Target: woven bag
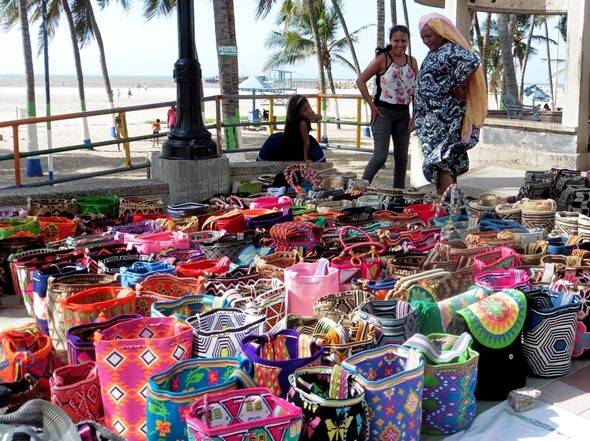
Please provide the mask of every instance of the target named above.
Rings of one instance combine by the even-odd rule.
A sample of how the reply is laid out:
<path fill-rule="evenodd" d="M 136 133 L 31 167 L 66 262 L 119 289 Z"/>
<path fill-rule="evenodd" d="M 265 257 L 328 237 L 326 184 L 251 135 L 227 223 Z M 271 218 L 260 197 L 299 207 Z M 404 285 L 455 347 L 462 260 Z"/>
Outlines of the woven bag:
<path fill-rule="evenodd" d="M 579 212 L 573 212 L 559 211 L 555 213 L 555 226 L 554 231 L 558 233 L 561 236 L 572 236 L 578 234 L 578 224 Z"/>
<path fill-rule="evenodd" d="M 146 419 L 147 383 L 151 376 L 172 367 L 181 361 L 190 358 L 192 333 L 189 326 L 180 322 L 175 318 L 141 318 L 120 323 L 109 328 L 95 333 L 96 358 L 101 386 L 101 392 L 107 426 L 129 441 L 145 441 L 147 432 Z"/>
<path fill-rule="evenodd" d="M 358 353 L 345 360 L 342 364 L 342 368 L 347 372 L 356 376 L 361 384 L 365 389 L 365 401 L 369 409 L 369 439 L 373 440 L 402 439 L 420 439 L 420 432 L 422 417 L 422 395 L 424 380 L 424 363 L 419 354 L 411 350 L 392 345 L 386 345 Z M 395 414 L 395 418 L 390 417 Z"/>
<path fill-rule="evenodd" d="M 223 308 L 227 307 L 227 302 L 225 298 L 204 294 L 196 294 L 192 295 L 186 295 L 180 298 L 162 301 L 157 301 L 151 304 L 151 317 L 166 317 L 173 316 L 183 320 L 196 315 L 215 309 Z"/>
<path fill-rule="evenodd" d="M 200 248 L 208 259 L 219 259 L 223 257 L 227 257 L 232 261 L 236 260 L 240 253 L 247 245 L 251 244 L 251 240 L 248 240 L 238 235 L 226 235 L 213 242 L 204 242 L 200 244 Z"/>
<path fill-rule="evenodd" d="M 34 238 L 40 235 L 41 231 L 39 221 L 37 217 L 29 216 L 25 218 L 10 218 L 0 219 L 0 240 L 4 240 L 12 238 Z"/>
<path fill-rule="evenodd" d="M 497 205 L 501 202 L 500 196 L 494 193 L 482 193 L 477 200 L 471 201 L 467 204 L 471 215 L 475 216 L 480 217 L 489 213 L 494 213 Z"/>
<path fill-rule="evenodd" d="M 382 346 L 392 344 L 401 344 L 417 332 L 419 324 L 417 310 L 408 303 L 400 300 L 394 301 L 374 301 L 368 302 L 361 306 L 359 310 L 356 314 L 358 318 L 376 326 L 379 330 L 381 334 L 377 344 Z"/>
<path fill-rule="evenodd" d="M 50 277 L 47 282 L 47 319 L 49 327 L 49 334 L 56 349 L 61 350 L 66 349 L 66 332 L 60 300 L 70 297 L 78 292 L 99 286 L 112 286 L 117 284 L 117 278 L 111 275 L 89 274 L 77 274 L 59 277 Z"/>
<path fill-rule="evenodd" d="M 190 277 L 184 278 L 171 275 L 162 275 L 158 274 L 149 276 L 136 285 L 136 291 L 140 296 L 143 291 L 160 294 L 169 297 L 180 297 L 191 294 L 198 294 L 202 292 L 203 286 L 203 281 Z"/>
<path fill-rule="evenodd" d="M 75 199 L 80 209 L 80 214 L 92 213 L 105 215 L 108 219 L 116 219 L 119 215 L 119 197 L 115 195 L 106 195 L 102 196 L 79 196 Z"/>
<path fill-rule="evenodd" d="M 358 309 L 367 302 L 371 301 L 375 298 L 371 292 L 358 289 L 349 291 L 336 293 L 326 295 L 316 300 L 313 305 L 313 310 L 314 316 L 329 318 L 339 323 L 346 320 L 350 320 Z"/>
<path fill-rule="evenodd" d="M 430 435 L 449 435 L 469 428 L 476 416 L 477 403 L 474 395 L 476 385 L 479 354 L 471 348 L 472 339 L 469 334 L 465 333 L 460 336 L 456 336 L 445 334 L 431 334 L 427 336 L 416 334 L 403 345 L 419 351 L 425 359 L 424 376 L 422 427 L 422 433 Z"/>
<path fill-rule="evenodd" d="M 522 219 L 522 210 L 519 204 L 498 204 L 495 208 L 495 212 L 498 218 L 504 220 L 511 220 L 520 223 Z"/>
<path fill-rule="evenodd" d="M 79 208 L 75 199 L 45 198 L 35 198 L 27 197 L 27 211 L 30 216 L 63 216 L 72 218 L 79 213 Z"/>
<path fill-rule="evenodd" d="M 553 230 L 555 222 L 555 214 L 557 210 L 557 206 L 554 200 L 550 199 L 540 200 L 534 200 L 524 199 L 521 201 L 522 217 L 522 222 L 525 227 L 530 228 L 541 228 L 548 234 Z"/>
<path fill-rule="evenodd" d="M 161 199 L 155 198 L 146 198 L 133 196 L 131 197 L 126 197 L 120 198 L 119 205 L 119 217 L 133 216 L 135 214 L 162 213 L 165 211 L 165 207 Z"/>
<path fill-rule="evenodd" d="M 288 268 L 288 267 L 300 262 L 303 260 L 296 249 L 291 251 L 282 251 L 276 252 L 267 256 L 256 256 L 254 259 L 253 266 L 262 278 L 276 278 L 280 280 L 284 280 L 284 269 Z"/>

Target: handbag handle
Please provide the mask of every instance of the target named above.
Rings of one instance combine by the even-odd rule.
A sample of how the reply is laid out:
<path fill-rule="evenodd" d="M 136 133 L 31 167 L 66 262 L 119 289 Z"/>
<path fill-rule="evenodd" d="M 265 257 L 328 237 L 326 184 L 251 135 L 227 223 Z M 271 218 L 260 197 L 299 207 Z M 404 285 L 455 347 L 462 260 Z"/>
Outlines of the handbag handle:
<path fill-rule="evenodd" d="M 451 348 L 447 350 L 442 350 L 434 344 L 427 336 L 420 334 L 415 334 L 402 345 L 416 350 L 437 364 L 444 364 L 449 363 L 458 358 L 462 358 L 472 345 L 472 336 L 464 331 L 453 344 Z"/>
<path fill-rule="evenodd" d="M 341 255 L 347 254 L 357 248 L 371 246 L 371 254 L 383 254 L 388 248 L 381 242 L 370 241 L 368 242 L 363 242 L 350 245 L 344 248 Z"/>
<path fill-rule="evenodd" d="M 343 248 L 347 247 L 345 240 L 345 233 L 349 231 L 353 231 L 359 234 L 365 238 L 369 243 L 373 240 L 371 236 L 363 230 L 360 228 L 352 226 L 344 226 L 339 229 L 339 241 Z"/>

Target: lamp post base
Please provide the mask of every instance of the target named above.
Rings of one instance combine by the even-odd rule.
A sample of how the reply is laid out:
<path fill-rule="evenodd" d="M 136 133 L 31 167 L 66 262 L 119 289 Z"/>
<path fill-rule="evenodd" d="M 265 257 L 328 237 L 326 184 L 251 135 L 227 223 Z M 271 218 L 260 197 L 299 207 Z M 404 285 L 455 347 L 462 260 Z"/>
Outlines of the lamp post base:
<path fill-rule="evenodd" d="M 161 157 L 167 159 L 195 160 L 200 159 L 208 159 L 218 157 L 217 147 L 215 142 L 210 138 L 185 139 L 169 137 L 162 145 Z"/>

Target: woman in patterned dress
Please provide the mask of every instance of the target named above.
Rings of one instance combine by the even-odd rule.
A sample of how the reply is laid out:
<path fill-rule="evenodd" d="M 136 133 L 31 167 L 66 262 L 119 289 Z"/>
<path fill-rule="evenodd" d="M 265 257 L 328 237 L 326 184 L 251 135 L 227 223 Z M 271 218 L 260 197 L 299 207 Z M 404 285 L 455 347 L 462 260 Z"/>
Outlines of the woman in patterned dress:
<path fill-rule="evenodd" d="M 410 132 L 414 130 L 414 121 L 410 114 L 409 106 L 413 97 L 415 80 L 418 73 L 418 66 L 416 60 L 406 54 L 410 35 L 408 28 L 399 24 L 390 30 L 390 43 L 387 47 L 376 49 L 376 56 L 358 78 L 356 82 L 360 92 L 371 108 L 371 120 L 374 143 L 374 153 L 364 171 L 363 178 L 370 182 L 386 162 L 389 151 L 390 139 L 394 140 L 394 188 L 404 188 L 407 166 Z M 376 77 L 376 85 L 374 98 L 370 94 L 366 84 L 372 77 Z"/>
<path fill-rule="evenodd" d="M 467 150 L 475 146 L 479 139 L 479 130 L 483 125 L 487 111 L 487 94 L 479 58 L 471 50 L 469 44 L 450 20 L 439 14 L 430 14 L 421 18 L 419 26 L 422 40 L 430 50 L 422 63 L 416 85 L 415 104 L 416 132 L 421 141 L 424 157 L 423 172 L 426 179 L 437 186 L 437 194 L 442 195 L 448 186 L 456 182 L 457 177 L 467 172 L 469 168 Z"/>

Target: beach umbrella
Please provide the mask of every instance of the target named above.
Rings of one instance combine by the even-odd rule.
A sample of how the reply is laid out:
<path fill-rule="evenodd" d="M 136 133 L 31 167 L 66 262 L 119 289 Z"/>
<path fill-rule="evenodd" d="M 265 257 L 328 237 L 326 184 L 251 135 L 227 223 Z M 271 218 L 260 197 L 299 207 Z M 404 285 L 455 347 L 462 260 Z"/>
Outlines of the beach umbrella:
<path fill-rule="evenodd" d="M 252 95 L 256 95 L 257 92 L 262 91 L 268 91 L 272 89 L 270 85 L 255 76 L 251 76 L 239 84 L 239 90 L 247 91 L 251 91 Z M 256 101 L 254 97 L 252 100 L 252 112 L 255 112 L 256 106 Z"/>

